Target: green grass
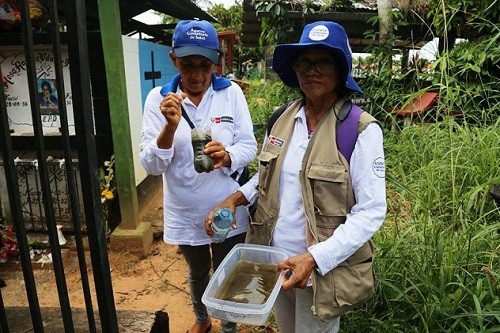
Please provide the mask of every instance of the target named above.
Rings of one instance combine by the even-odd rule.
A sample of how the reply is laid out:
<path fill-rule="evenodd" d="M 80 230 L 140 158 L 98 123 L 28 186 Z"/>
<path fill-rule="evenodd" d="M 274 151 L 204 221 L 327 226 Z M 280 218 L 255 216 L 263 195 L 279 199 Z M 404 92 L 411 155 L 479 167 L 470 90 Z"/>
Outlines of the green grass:
<path fill-rule="evenodd" d="M 342 332 L 500 332 L 500 212 L 489 192 L 494 184 L 500 183 L 500 121 L 485 127 L 473 127 L 458 124 L 451 118 L 443 122 L 428 124 L 423 123 L 407 127 L 402 130 L 386 133 L 385 148 L 387 167 L 388 217 L 375 239 L 378 249 L 376 260 L 376 269 L 379 282 L 377 295 L 356 311 L 350 313 L 343 318 Z"/>

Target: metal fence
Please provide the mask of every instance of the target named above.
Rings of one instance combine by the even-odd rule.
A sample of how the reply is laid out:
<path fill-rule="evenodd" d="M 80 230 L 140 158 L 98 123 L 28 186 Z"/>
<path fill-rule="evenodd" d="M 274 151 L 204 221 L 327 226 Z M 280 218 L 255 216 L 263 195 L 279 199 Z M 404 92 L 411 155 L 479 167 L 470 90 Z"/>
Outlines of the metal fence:
<path fill-rule="evenodd" d="M 56 0 L 44 1 L 48 6 L 46 34 L 53 50 L 57 97 L 60 102 L 66 100 L 61 54 L 61 32 L 66 36 L 69 62 L 71 94 L 75 128 L 74 140 L 70 140 L 66 103 L 59 103 L 60 127 L 57 134 L 60 138 L 60 147 L 65 161 L 73 160 L 73 152 L 77 152 L 78 168 L 72 163 L 50 160 L 45 144 L 47 138 L 44 134 L 42 123 L 43 116 L 38 96 L 36 57 L 34 45 L 39 34 L 38 29 L 34 29 L 30 18 L 31 0 L 9 1 L 19 6 L 21 33 L 14 33 L 15 40 L 21 40 L 26 61 L 22 64 L 27 74 L 33 133 L 31 146 L 23 148 L 31 149 L 35 157 L 29 161 L 19 160 L 13 148 L 9 116 L 6 109 L 8 103 L 4 89 L 0 89 L 0 147 L 3 159 L 4 182 L 1 187 L 8 194 L 0 199 L 3 207 L 8 202 L 10 221 L 15 230 L 33 332 L 44 332 L 44 321 L 40 305 L 36 279 L 31 262 L 27 231 L 38 228 L 37 221 L 44 221 L 40 226 L 48 235 L 53 269 L 58 295 L 63 331 L 68 333 L 75 332 L 72 309 L 69 299 L 57 228 L 58 218 L 67 213 L 68 220 L 74 232 L 76 248 L 87 317 L 88 332 L 97 332 L 94 307 L 83 242 L 81 216 L 84 215 L 90 253 L 95 293 L 102 332 L 111 333 L 119 332 L 109 266 L 101 203 L 94 132 L 94 125 L 89 56 L 86 4 L 97 6 L 100 2 L 75 0 L 61 1 L 63 6 L 59 7 Z M 7 333 L 15 327 L 9 327 L 0 288 L 0 333 Z M 0 43 L 8 38 L 0 35 Z M 5 78 L 0 67 L 0 77 Z M 51 333 L 53 328 L 47 328 Z"/>
<path fill-rule="evenodd" d="M 48 231 L 43 204 L 42 187 L 42 182 L 39 171 L 37 159 L 25 159 L 15 158 L 14 163 L 16 167 L 19 186 L 19 192 L 24 223 L 27 231 L 40 232 Z M 70 196 L 64 159 L 50 159 L 47 163 L 47 169 L 54 214 L 57 224 L 62 225 L 65 231 L 73 231 L 73 227 L 71 217 Z M 10 203 L 6 184 L 4 164 L 0 160 L 0 217 L 8 224 L 12 224 L 12 215 L 9 207 Z M 80 221 L 83 221 L 83 208 L 78 160 L 73 158 L 71 165 L 73 172 L 74 181 L 77 188 L 76 196 Z M 82 224 L 82 228 L 85 229 L 85 224 Z"/>

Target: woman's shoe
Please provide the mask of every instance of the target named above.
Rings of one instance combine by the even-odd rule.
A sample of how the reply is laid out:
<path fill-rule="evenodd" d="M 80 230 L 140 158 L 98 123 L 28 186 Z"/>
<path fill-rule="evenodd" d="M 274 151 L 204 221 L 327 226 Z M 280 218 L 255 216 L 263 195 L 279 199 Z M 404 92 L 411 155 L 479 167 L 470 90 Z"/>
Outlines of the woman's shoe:
<path fill-rule="evenodd" d="M 210 332 L 212 328 L 212 324 L 210 322 L 209 324 L 203 332 L 204 333 L 208 333 Z M 190 331 L 196 324 L 197 326 L 197 323 L 195 323 L 191 328 L 190 330 L 189 328 L 186 332 L 187 333 L 191 332 Z"/>

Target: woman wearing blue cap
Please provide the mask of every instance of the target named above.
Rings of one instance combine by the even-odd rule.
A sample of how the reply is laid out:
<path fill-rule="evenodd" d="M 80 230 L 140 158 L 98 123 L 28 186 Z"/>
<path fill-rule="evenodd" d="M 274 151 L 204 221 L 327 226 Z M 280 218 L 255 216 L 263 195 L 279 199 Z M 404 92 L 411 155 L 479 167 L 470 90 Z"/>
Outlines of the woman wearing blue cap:
<path fill-rule="evenodd" d="M 347 36 L 342 26 L 334 22 L 320 21 L 305 25 L 299 43 L 278 45 L 274 51 L 273 68 L 286 85 L 300 88 L 303 98 L 292 102 L 272 116 L 266 139 L 258 159 L 260 163 L 259 173 L 219 205 L 232 208 L 257 201 L 245 242 L 269 245 L 286 249 L 289 258 L 278 264 L 278 269 L 285 272 L 282 288 L 274 305 L 276 319 L 280 332 L 313 333 L 339 332 L 340 315 L 372 296 L 375 286 L 373 268 L 374 246 L 371 238 L 384 221 L 386 212 L 385 174 L 382 130 L 376 120 L 350 101 L 350 95 L 363 92 L 351 76 L 352 56 Z M 212 211 L 208 216 L 205 227 L 208 234 Z"/>
<path fill-rule="evenodd" d="M 225 78 L 217 77 L 214 71 L 221 55 L 217 32 L 208 21 L 179 21 L 174 31 L 170 58 L 179 73 L 165 86 L 155 88 L 148 94 L 144 109 L 140 159 L 143 166 L 149 174 L 163 175 L 164 203 L 164 242 L 178 245 L 189 267 L 189 282 L 191 299 L 197 320 L 187 332 L 194 333 L 210 332 L 212 326 L 206 308 L 201 299 L 208 284 L 211 265 L 216 269 L 235 244 L 243 242 L 248 228 L 248 210 L 242 206 L 234 212 L 237 222 L 229 232 L 225 241 L 214 244 L 204 231 L 204 220 L 208 211 L 219 202 L 239 188 L 237 180 L 244 167 L 256 156 L 257 147 L 247 103 L 240 87 Z M 208 142 L 198 149 L 192 140 L 194 133 L 202 133 L 202 129 L 208 131 L 203 138 Z M 223 332 L 236 332 L 236 324 L 223 322 Z"/>

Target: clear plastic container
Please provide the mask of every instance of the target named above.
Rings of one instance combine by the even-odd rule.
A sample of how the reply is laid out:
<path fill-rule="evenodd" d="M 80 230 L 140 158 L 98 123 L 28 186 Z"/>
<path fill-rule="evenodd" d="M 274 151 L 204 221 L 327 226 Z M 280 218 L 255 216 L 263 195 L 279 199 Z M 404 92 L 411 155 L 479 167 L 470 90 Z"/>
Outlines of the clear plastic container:
<path fill-rule="evenodd" d="M 265 267 L 268 269 L 287 257 L 285 251 L 279 248 L 252 244 L 237 244 L 224 259 L 213 275 L 202 297 L 202 301 L 207 308 L 208 314 L 212 317 L 233 322 L 251 325 L 264 325 L 266 322 L 273 306 L 282 284 L 284 272 L 278 273 L 267 276 L 267 282 L 263 284 L 248 277 L 248 288 L 257 288 L 258 291 L 251 300 L 244 293 L 238 294 L 233 294 L 231 300 L 226 297 L 231 293 L 225 293 L 220 291 L 225 289 L 235 275 L 235 270 L 243 263 L 248 267 L 248 263 L 252 263 L 257 270 L 261 267 Z M 250 275 L 246 272 L 236 272 L 241 273 L 240 277 Z"/>

